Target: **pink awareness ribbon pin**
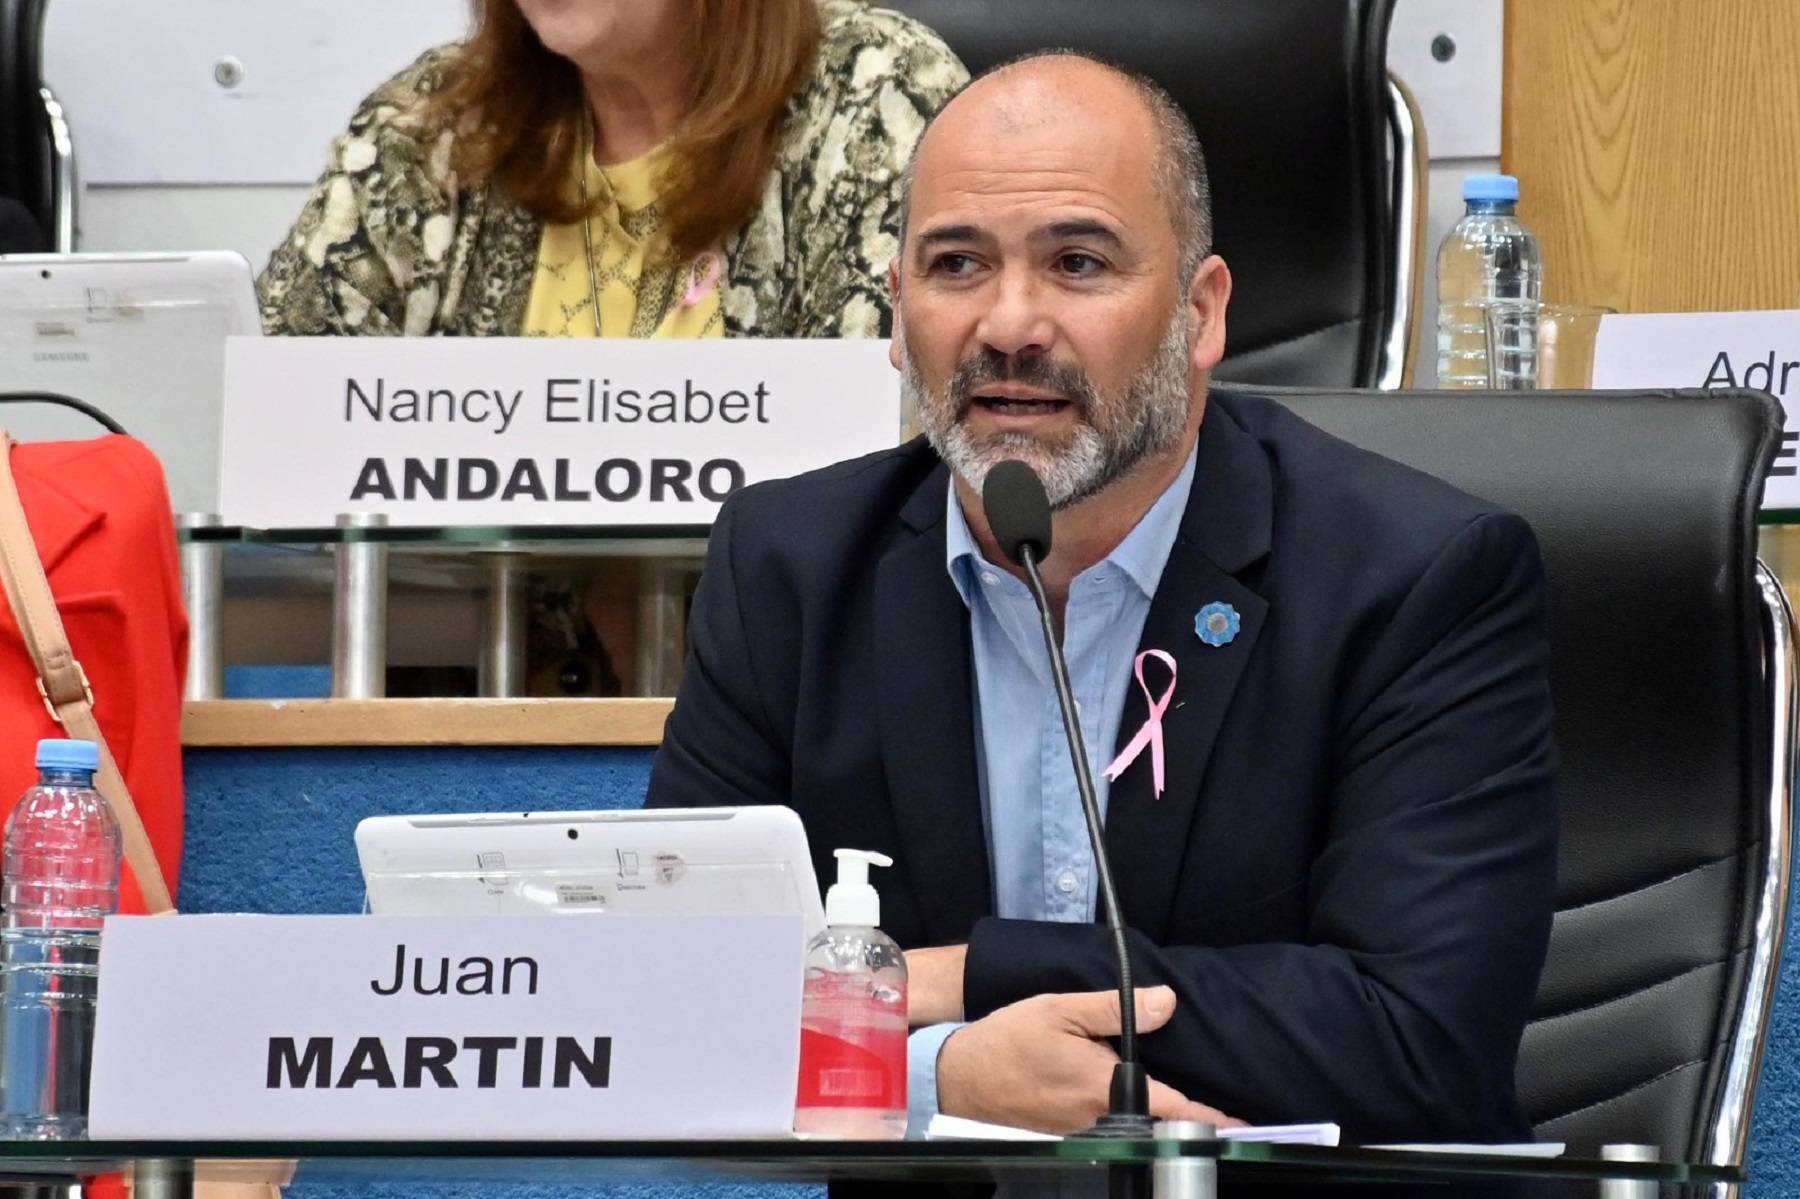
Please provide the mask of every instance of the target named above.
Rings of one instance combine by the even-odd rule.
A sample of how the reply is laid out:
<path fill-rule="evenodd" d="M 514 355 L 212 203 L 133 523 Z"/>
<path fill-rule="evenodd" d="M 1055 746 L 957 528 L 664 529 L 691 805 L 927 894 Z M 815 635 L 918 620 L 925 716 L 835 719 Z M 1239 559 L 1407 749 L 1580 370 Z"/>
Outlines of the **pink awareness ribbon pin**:
<path fill-rule="evenodd" d="M 723 273 L 723 259 L 719 254 L 709 251 L 701 254 L 695 261 L 691 270 L 689 287 L 678 307 L 688 309 L 701 301 L 718 283 Z"/>
<path fill-rule="evenodd" d="M 1151 648 L 1136 656 L 1133 672 L 1148 704 L 1148 716 L 1142 727 L 1103 773 L 1108 780 L 1116 780 L 1148 745 L 1151 753 L 1155 797 L 1159 799 L 1165 788 L 1165 760 L 1162 718 L 1172 699 L 1176 684 L 1177 666 L 1175 659 L 1164 651 Z M 1154 656 L 1168 667 L 1171 677 L 1160 698 L 1153 697 L 1144 677 L 1145 660 Z"/>

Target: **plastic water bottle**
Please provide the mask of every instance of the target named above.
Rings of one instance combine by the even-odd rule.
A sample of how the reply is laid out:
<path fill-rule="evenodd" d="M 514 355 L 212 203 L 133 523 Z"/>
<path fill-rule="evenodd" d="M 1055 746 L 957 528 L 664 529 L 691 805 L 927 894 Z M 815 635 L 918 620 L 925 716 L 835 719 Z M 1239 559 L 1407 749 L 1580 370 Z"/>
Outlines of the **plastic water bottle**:
<path fill-rule="evenodd" d="M 907 973 L 904 953 L 879 927 L 879 897 L 867 880 L 869 865 L 890 866 L 890 858 L 872 852 L 838 849 L 839 879 L 826 896 L 826 929 L 808 945 L 803 993 L 800 1073 L 794 1130 L 803 1135 L 864 1140 L 901 1139 L 907 1130 Z"/>
<path fill-rule="evenodd" d="M 5 898 L 0 923 L 0 1134 L 15 1139 L 55 1140 L 85 1137 L 102 919 L 116 909 L 122 840 L 115 816 L 93 785 L 99 754 L 93 741 L 43 740 L 36 750 L 39 781 L 20 798 L 6 825 L 0 889 Z"/>
<path fill-rule="evenodd" d="M 1465 213 L 1440 245 L 1437 262 L 1439 311 L 1438 334 L 1438 380 L 1443 388 L 1484 388 L 1490 385 L 1489 367 L 1490 331 L 1486 308 L 1493 307 L 1494 384 L 1503 388 L 1534 388 L 1537 376 L 1537 301 L 1541 298 L 1543 267 L 1538 242 L 1515 214 L 1519 191 L 1517 179 L 1506 175 L 1473 175 L 1464 182 Z"/>

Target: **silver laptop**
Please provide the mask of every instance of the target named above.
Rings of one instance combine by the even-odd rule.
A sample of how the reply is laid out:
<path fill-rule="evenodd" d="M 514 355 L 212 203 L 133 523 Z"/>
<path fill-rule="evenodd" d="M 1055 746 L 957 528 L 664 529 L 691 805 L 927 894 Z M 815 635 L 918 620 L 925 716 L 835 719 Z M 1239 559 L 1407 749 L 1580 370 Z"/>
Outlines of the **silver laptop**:
<path fill-rule="evenodd" d="M 824 927 L 822 905 L 805 833 L 797 814 L 785 807 L 759 807 L 372 817 L 358 823 L 355 840 L 370 912 L 380 915 L 575 914 L 614 912 L 704 914 L 734 913 L 802 915 L 809 939 Z"/>
<path fill-rule="evenodd" d="M 98 407 L 153 450 L 164 465 L 175 511 L 217 512 L 225 338 L 262 331 L 250 264 L 238 253 L 221 251 L 171 254 L 0 255 L 0 391 L 44 391 L 68 395 Z M 90 419 L 72 411 L 39 404 L 0 404 L 0 424 L 21 440 L 88 438 L 103 431 Z"/>

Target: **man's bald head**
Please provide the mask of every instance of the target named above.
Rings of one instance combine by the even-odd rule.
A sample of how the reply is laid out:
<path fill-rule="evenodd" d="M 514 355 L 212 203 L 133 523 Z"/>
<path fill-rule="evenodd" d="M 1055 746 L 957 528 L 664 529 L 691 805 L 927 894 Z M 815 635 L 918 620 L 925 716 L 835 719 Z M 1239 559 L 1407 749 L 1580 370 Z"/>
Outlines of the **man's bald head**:
<path fill-rule="evenodd" d="M 1096 82 L 1133 98 L 1154 142 L 1151 182 L 1165 205 L 1178 246 L 1183 287 L 1211 251 L 1212 229 L 1209 186 L 1202 148 L 1190 121 L 1171 95 L 1153 80 L 1078 50 L 1054 49 L 1036 51 L 993 67 L 964 86 L 933 119 L 906 166 L 903 179 L 901 233 L 904 241 L 920 155 L 940 122 L 960 123 L 966 120 L 984 120 L 1005 131 L 1056 118 L 1053 110 L 1037 102 L 1046 96 L 1077 96 L 1083 103 L 1105 105 L 1108 97 L 1092 88 Z"/>

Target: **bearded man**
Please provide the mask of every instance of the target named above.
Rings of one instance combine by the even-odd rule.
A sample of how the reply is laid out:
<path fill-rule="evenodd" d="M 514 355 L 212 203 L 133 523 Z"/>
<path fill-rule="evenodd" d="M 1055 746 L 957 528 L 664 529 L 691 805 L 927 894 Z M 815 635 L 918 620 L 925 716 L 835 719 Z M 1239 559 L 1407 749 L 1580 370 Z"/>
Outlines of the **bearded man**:
<path fill-rule="evenodd" d="M 1352 1142 L 1528 1140 L 1513 1086 L 1514 1061 L 1547 946 L 1555 871 L 1554 755 L 1541 566 L 1529 528 L 1519 518 L 1325 435 L 1267 399 L 1208 390 L 1223 349 L 1231 275 L 1210 244 L 1205 168 L 1192 129 L 1169 97 L 1147 81 L 1077 55 L 1055 52 L 1006 65 L 972 84 L 931 123 L 913 162 L 903 243 L 890 275 L 897 316 L 892 353 L 926 436 L 895 450 L 739 493 L 720 513 L 692 613 L 690 659 L 649 787 L 652 805 L 788 804 L 805 822 L 822 879 L 838 846 L 881 850 L 897 861 L 880 882 L 885 928 L 910 950 L 912 1107 L 1064 1133 L 1089 1126 L 1106 1108 L 1118 1019 L 1110 944 L 1094 917 L 1094 872 L 1036 610 L 982 517 L 981 485 L 997 461 L 1021 458 L 1041 476 L 1054 508 L 1054 540 L 1041 569 L 1062 637 L 1130 933 L 1154 1115 L 1258 1122 L 1337 1121 Z M 1161 731 L 1165 763 L 1121 753 L 1148 724 Z"/>

